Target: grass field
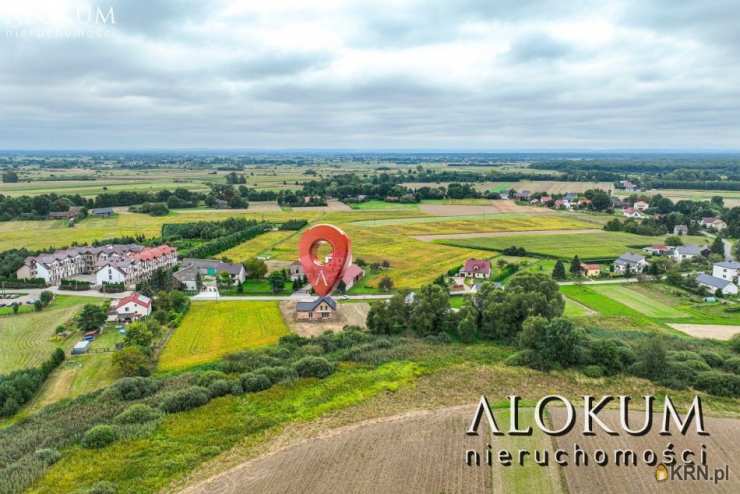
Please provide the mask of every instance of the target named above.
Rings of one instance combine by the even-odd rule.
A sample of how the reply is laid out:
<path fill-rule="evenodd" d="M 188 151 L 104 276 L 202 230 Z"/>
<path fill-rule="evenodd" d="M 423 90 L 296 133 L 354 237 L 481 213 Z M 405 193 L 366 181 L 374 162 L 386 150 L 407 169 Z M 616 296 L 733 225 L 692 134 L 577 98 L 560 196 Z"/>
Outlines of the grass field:
<path fill-rule="evenodd" d="M 596 292 L 611 298 L 647 316 L 655 318 L 683 318 L 689 315 L 643 292 L 639 292 L 626 285 L 608 284 L 610 285 L 595 285 L 591 288 Z"/>
<path fill-rule="evenodd" d="M 288 329 L 283 320 L 277 302 L 239 301 L 226 301 L 222 302 L 193 302 L 189 311 L 166 345 L 160 356 L 158 369 L 163 371 L 167 371 L 185 368 L 215 360 L 228 353 L 274 343 L 282 336 L 288 333 Z"/>
<path fill-rule="evenodd" d="M 370 200 L 365 202 L 348 204 L 354 210 L 418 210 L 418 205 L 411 203 L 395 203 L 378 200 Z"/>
<path fill-rule="evenodd" d="M 662 243 L 665 237 L 650 237 L 621 232 L 608 232 L 604 231 L 596 233 L 580 233 L 576 235 L 559 234 L 555 235 L 518 235 L 481 238 L 437 240 L 438 243 L 466 248 L 497 251 L 512 246 L 524 247 L 530 253 L 568 259 L 577 254 L 582 260 L 615 258 L 628 251 L 636 251 L 645 246 Z M 706 239 L 702 237 L 690 237 L 685 243 L 706 243 Z"/>
<path fill-rule="evenodd" d="M 54 349 L 61 346 L 65 350 L 75 343 L 74 338 L 64 341 L 55 340 L 54 331 L 57 326 L 72 318 L 81 308 L 85 303 L 98 303 L 99 299 L 85 297 L 63 296 L 57 296 L 50 306 L 42 311 L 24 314 L 0 316 L 0 375 L 11 371 L 38 365 L 49 357 Z"/>
<path fill-rule="evenodd" d="M 290 237 L 294 235 L 299 235 L 299 233 L 292 231 L 276 231 L 265 233 L 254 238 L 239 245 L 220 254 L 219 257 L 226 257 L 236 262 L 242 262 L 260 255 L 272 255 L 271 250 L 276 246 L 283 242 Z"/>

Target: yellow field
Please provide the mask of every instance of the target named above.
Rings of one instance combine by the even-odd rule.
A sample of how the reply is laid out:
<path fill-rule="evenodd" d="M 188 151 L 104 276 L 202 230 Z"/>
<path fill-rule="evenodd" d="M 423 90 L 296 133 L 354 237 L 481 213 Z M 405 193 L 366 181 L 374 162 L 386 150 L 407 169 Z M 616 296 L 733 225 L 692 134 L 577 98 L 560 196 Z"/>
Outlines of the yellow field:
<path fill-rule="evenodd" d="M 271 250 L 275 246 L 286 240 L 288 237 L 300 235 L 294 231 L 276 231 L 266 233 L 258 236 L 220 254 L 219 257 L 223 256 L 235 262 L 243 262 Z"/>
<path fill-rule="evenodd" d="M 159 369 L 165 371 L 186 368 L 216 360 L 224 355 L 246 349 L 274 343 L 289 331 L 281 315 L 277 302 L 245 301 L 193 302 L 188 313 L 167 343 L 159 359 Z"/>

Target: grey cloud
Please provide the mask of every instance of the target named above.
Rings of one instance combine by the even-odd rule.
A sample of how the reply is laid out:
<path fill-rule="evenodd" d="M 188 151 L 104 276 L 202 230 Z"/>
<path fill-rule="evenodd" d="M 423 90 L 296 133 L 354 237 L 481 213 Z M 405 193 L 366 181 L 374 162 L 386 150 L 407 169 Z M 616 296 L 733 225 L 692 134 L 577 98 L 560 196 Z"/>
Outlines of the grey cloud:
<path fill-rule="evenodd" d="M 530 33 L 521 37 L 514 42 L 508 54 L 512 61 L 520 63 L 524 63 L 543 60 L 554 61 L 563 57 L 573 52 L 573 48 L 566 43 L 559 41 L 544 33 Z"/>

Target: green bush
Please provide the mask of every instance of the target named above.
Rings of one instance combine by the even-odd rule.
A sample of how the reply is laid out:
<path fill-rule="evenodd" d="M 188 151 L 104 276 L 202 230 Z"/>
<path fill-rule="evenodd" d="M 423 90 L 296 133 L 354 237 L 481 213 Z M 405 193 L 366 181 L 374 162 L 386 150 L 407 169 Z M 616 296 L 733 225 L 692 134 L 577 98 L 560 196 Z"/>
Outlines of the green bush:
<path fill-rule="evenodd" d="M 586 365 L 582 370 L 583 374 L 589 377 L 594 378 L 598 378 L 602 377 L 606 375 L 606 371 L 602 366 L 598 365 Z"/>
<path fill-rule="evenodd" d="M 725 359 L 723 367 L 728 371 L 736 374 L 740 374 L 740 357 L 733 357 L 735 356 Z"/>
<path fill-rule="evenodd" d="M 684 389 L 693 385 L 696 379 L 698 372 L 694 369 L 686 362 L 667 361 L 665 374 L 658 379 L 657 380 L 658 383 L 671 388 L 678 389 Z"/>
<path fill-rule="evenodd" d="M 725 359 L 719 354 L 715 352 L 711 351 L 704 350 L 699 352 L 699 354 L 704 361 L 711 367 L 722 367 Z"/>
<path fill-rule="evenodd" d="M 82 440 L 82 446 L 89 449 L 97 449 L 102 448 L 112 443 L 118 439 L 118 435 L 116 431 L 112 426 L 103 424 L 104 425 L 98 425 L 92 428 L 85 433 Z"/>
<path fill-rule="evenodd" d="M 262 374 L 257 374 L 249 372 L 250 373 L 245 373 L 240 376 L 240 380 L 243 391 L 248 393 L 261 391 L 270 388 L 272 384 L 269 378 Z"/>
<path fill-rule="evenodd" d="M 697 360 L 691 359 L 693 360 L 688 360 L 683 363 L 692 369 L 699 372 L 709 371 L 713 368 L 703 360 Z"/>
<path fill-rule="evenodd" d="M 730 348 L 736 353 L 740 353 L 740 333 L 736 333 L 738 334 L 733 335 L 729 341 Z"/>
<path fill-rule="evenodd" d="M 205 372 L 198 374 L 195 380 L 196 384 L 200 386 L 207 387 L 214 381 L 226 379 L 227 375 L 223 372 L 215 370 L 210 370 Z"/>
<path fill-rule="evenodd" d="M 324 378 L 331 374 L 334 370 L 334 365 L 324 358 L 312 356 L 308 356 L 301 359 L 295 363 L 294 368 L 299 376 L 304 377 L 311 377 Z"/>
<path fill-rule="evenodd" d="M 127 377 L 119 380 L 107 389 L 104 394 L 104 398 L 109 399 L 114 399 L 126 401 L 131 401 L 149 396 L 155 393 L 159 388 L 159 383 L 152 378 L 140 377 Z"/>
<path fill-rule="evenodd" d="M 303 351 L 305 355 L 321 355 L 324 353 L 324 349 L 321 345 L 312 343 L 307 345 L 303 346 Z"/>
<path fill-rule="evenodd" d="M 529 366 L 531 362 L 535 360 L 535 350 L 526 349 L 517 352 L 507 357 L 504 361 L 505 364 L 511 366 Z"/>
<path fill-rule="evenodd" d="M 115 484 L 109 481 L 99 481 L 85 491 L 85 494 L 116 494 L 117 490 Z"/>
<path fill-rule="evenodd" d="M 168 413 L 176 413 L 196 408 L 205 404 L 210 400 L 209 392 L 206 388 L 199 386 L 192 386 L 184 389 L 172 392 L 163 397 L 159 408 Z"/>
<path fill-rule="evenodd" d="M 276 367 L 265 367 L 257 369 L 255 373 L 263 375 L 269 379 L 272 384 L 276 384 L 281 382 L 288 381 L 298 378 L 297 372 L 293 368 L 282 366 L 278 366 Z"/>
<path fill-rule="evenodd" d="M 240 395 L 244 393 L 244 390 L 239 380 L 238 380 L 231 382 L 231 386 L 230 393 L 235 396 Z"/>
<path fill-rule="evenodd" d="M 232 383 L 225 379 L 218 379 L 211 382 L 208 386 L 208 391 L 211 398 L 223 396 L 231 393 L 232 387 Z"/>
<path fill-rule="evenodd" d="M 735 375 L 718 371 L 701 372 L 697 377 L 695 385 L 696 388 L 715 395 L 724 396 L 736 396 L 740 395 L 740 376 Z"/>
<path fill-rule="evenodd" d="M 57 449 L 51 448 L 43 448 L 35 451 L 34 456 L 44 463 L 45 465 L 49 466 L 57 462 L 61 457 L 61 453 Z"/>
<path fill-rule="evenodd" d="M 161 412 L 147 405 L 141 403 L 132 405 L 114 418 L 114 422 L 118 424 L 142 424 L 156 419 L 161 416 Z"/>

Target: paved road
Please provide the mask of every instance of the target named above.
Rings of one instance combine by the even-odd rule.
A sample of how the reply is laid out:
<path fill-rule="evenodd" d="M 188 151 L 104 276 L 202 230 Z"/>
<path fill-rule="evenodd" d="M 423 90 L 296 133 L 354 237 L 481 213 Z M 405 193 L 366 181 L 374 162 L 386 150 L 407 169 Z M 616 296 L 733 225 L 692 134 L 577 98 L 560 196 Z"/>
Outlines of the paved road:
<path fill-rule="evenodd" d="M 122 298 L 131 294 L 131 291 L 127 291 L 119 293 L 104 293 L 94 290 L 79 291 L 61 290 L 57 287 L 51 287 L 47 288 L 41 289 L 36 288 L 30 289 L 7 289 L 6 292 L 11 293 L 25 293 L 29 295 L 29 298 L 38 298 L 42 291 L 49 291 L 57 295 L 66 295 L 86 297 L 105 298 L 117 299 Z"/>
<path fill-rule="evenodd" d="M 221 296 L 218 298 L 212 298 L 196 296 L 191 297 L 192 300 L 203 300 L 226 301 L 241 300 L 264 301 L 275 301 L 298 300 L 314 296 L 302 293 L 298 295 L 284 296 L 251 296 L 247 295 L 241 296 Z M 367 294 L 365 295 L 333 296 L 332 297 L 340 301 L 347 300 L 382 300 L 389 299 L 393 296 L 390 294 Z"/>

